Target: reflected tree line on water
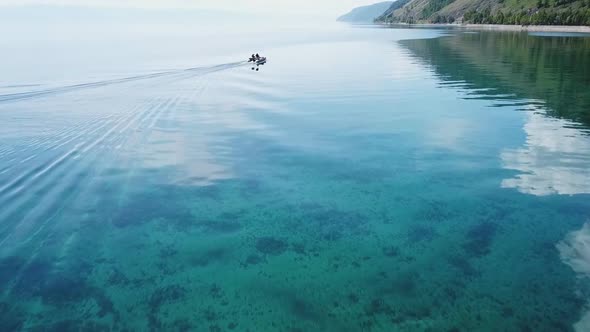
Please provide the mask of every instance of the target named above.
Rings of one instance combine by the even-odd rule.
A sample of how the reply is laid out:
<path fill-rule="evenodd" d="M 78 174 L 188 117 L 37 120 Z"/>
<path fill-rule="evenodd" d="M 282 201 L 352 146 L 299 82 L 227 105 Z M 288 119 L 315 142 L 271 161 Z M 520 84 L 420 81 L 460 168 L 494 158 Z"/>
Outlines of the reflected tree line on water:
<path fill-rule="evenodd" d="M 549 37 L 535 36 L 518 32 L 483 32 L 472 34 L 459 34 L 452 36 L 434 39 L 410 40 L 399 42 L 405 47 L 409 49 L 413 55 L 434 68 L 438 76 L 444 81 L 464 81 L 468 89 L 475 90 L 479 98 L 518 100 L 526 99 L 543 101 L 548 115 L 575 121 L 590 127 L 590 49 L 590 38 L 570 37 Z"/>

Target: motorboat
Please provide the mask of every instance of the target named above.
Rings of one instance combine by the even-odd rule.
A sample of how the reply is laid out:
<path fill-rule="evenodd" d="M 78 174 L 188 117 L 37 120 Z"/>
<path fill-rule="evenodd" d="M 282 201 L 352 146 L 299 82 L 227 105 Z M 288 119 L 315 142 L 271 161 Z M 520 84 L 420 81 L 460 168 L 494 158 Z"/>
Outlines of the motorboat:
<path fill-rule="evenodd" d="M 249 58 L 248 62 L 252 62 L 257 65 L 263 65 L 267 62 L 267 58 L 265 57 L 260 57 L 258 58 Z"/>

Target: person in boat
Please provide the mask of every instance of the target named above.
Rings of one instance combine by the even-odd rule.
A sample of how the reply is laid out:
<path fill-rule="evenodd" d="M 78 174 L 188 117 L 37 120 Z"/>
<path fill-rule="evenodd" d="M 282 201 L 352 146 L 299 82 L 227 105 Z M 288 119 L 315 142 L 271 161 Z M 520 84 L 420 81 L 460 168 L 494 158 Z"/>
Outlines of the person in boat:
<path fill-rule="evenodd" d="M 255 54 L 252 54 L 250 59 L 249 60 L 249 61 L 254 62 L 256 59 Z"/>
<path fill-rule="evenodd" d="M 258 53 L 255 55 L 256 59 L 256 60 L 260 60 L 260 58 L 261 58 L 259 54 Z"/>

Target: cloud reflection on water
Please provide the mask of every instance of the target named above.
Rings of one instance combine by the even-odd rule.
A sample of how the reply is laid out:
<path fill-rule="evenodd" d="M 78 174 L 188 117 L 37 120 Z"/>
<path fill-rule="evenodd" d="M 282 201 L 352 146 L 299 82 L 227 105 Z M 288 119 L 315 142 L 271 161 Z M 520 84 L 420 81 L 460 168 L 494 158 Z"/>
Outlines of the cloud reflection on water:
<path fill-rule="evenodd" d="M 506 149 L 501 154 L 501 158 L 504 168 L 522 172 L 512 178 L 502 180 L 502 188 L 514 188 L 523 193 L 541 196 L 555 194 L 568 195 L 590 193 L 590 170 L 588 166 L 590 162 L 590 136 L 579 129 L 575 128 L 573 123 L 562 119 L 549 118 L 545 114 L 534 112 L 526 113 L 526 118 L 523 129 L 527 136 L 523 147 L 515 149 Z"/>
<path fill-rule="evenodd" d="M 581 229 L 568 234 L 564 240 L 557 244 L 557 248 L 560 254 L 561 260 L 575 271 L 580 278 L 588 280 L 590 277 L 590 223 L 585 223 Z M 590 330 L 590 309 L 582 315 L 581 320 L 574 324 L 574 330 L 581 332 Z"/>

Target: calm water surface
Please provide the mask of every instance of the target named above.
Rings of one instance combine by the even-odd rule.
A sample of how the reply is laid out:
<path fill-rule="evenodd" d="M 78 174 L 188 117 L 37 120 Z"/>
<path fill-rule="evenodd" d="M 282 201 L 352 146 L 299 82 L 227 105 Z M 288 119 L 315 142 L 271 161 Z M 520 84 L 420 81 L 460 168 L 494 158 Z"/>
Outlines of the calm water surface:
<path fill-rule="evenodd" d="M 27 58 L 7 58 L 12 71 L 0 81 L 0 331 L 67 331 L 547 331 L 586 330 L 590 319 L 585 310 L 590 298 L 590 199 L 590 37 L 434 30 L 337 27 L 323 30 L 287 29 L 246 42 L 243 33 L 227 33 L 227 49 L 220 50 L 207 34 L 189 37 L 181 33 L 162 50 L 149 43 L 126 46 L 134 61 L 116 63 L 118 48 L 105 53 L 108 60 L 92 67 L 82 46 L 74 68 L 63 63 L 26 70 Z M 257 72 L 239 60 L 259 49 L 270 61 Z M 220 53 L 204 58 L 209 49 Z"/>

